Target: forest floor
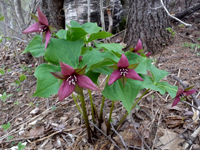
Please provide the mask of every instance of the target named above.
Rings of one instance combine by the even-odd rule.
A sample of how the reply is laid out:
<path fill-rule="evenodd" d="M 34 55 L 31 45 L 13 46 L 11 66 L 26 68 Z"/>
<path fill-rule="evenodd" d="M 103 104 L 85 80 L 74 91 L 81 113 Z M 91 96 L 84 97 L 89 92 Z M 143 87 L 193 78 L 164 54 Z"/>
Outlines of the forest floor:
<path fill-rule="evenodd" d="M 31 150 L 41 149 L 48 150 L 56 149 L 83 150 L 113 150 L 118 149 L 117 146 L 121 149 L 125 149 L 125 145 L 129 149 L 150 149 L 173 150 L 179 150 L 184 149 L 184 145 L 189 141 L 192 134 L 197 131 L 200 122 L 197 111 L 189 105 L 180 102 L 177 106 L 171 107 L 173 100 L 167 95 L 161 95 L 157 92 L 150 91 L 138 104 L 139 108 L 132 110 L 131 113 L 116 132 L 112 130 L 115 134 L 110 141 L 110 136 L 105 136 L 92 124 L 90 124 L 91 128 L 96 131 L 96 136 L 92 136 L 93 143 L 88 143 L 86 131 L 82 117 L 73 101 L 72 97 L 68 97 L 65 101 L 59 102 L 57 95 L 53 95 L 49 98 L 43 98 L 31 97 L 36 89 L 36 78 L 33 76 L 35 68 L 33 64 L 34 60 L 30 60 L 24 53 L 20 55 L 21 64 L 18 63 L 15 52 L 11 46 L 3 46 L 0 51 L 0 68 L 4 68 L 0 72 L 5 74 L 0 76 L 0 94 L 4 95 L 4 99 L 0 99 L 0 125 L 4 125 L 7 130 L 0 128 L 0 150 L 10 149 L 14 150 L 19 142 L 27 147 L 24 149 Z M 187 27 L 178 26 L 179 23 L 174 23 L 173 28 L 175 34 L 172 40 L 172 44 L 166 47 L 161 55 L 160 54 L 149 56 L 154 60 L 160 59 L 157 65 L 158 68 L 168 71 L 169 75 L 164 79 L 169 83 L 183 88 L 181 84 L 172 77 L 174 75 L 183 81 L 187 86 L 193 86 L 197 91 L 195 94 L 198 99 L 200 99 L 200 44 L 200 31 L 200 21 L 190 18 L 187 22 L 194 25 L 191 27 Z M 115 102 L 112 118 L 112 125 L 115 126 L 126 112 L 120 102 Z M 200 133 L 195 138 L 191 140 L 191 145 L 193 150 L 200 149 Z M 100 109 L 101 99 L 101 95 L 93 93 L 94 102 L 98 110 Z M 106 100 L 104 108 L 104 115 L 108 116 L 112 101 Z M 24 49 L 23 44 L 18 43 L 18 52 L 21 53 Z M 27 79 L 20 82 L 20 74 L 25 74 Z M 188 102 L 196 106 L 192 97 L 188 97 Z M 106 131 L 105 123 L 101 127 L 102 132 Z M 85 102 L 89 104 L 89 97 L 86 92 L 87 101 Z M 91 121 L 91 114 L 88 115 Z M 24 76 L 21 76 L 22 81 Z"/>

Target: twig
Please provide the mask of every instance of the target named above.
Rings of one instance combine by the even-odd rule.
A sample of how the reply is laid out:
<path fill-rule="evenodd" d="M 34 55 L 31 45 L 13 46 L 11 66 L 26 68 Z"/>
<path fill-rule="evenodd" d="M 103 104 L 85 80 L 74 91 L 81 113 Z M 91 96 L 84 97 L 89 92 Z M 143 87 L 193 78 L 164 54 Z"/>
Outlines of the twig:
<path fill-rule="evenodd" d="M 120 139 L 126 150 L 128 150 L 128 149 L 121 135 L 117 132 L 113 126 L 112 122 L 111 124 L 110 122 L 111 128 L 111 129 L 117 134 Z"/>
<path fill-rule="evenodd" d="M 105 27 L 104 16 L 103 4 L 103 0 L 100 0 L 100 5 L 101 19 L 101 23 L 103 30 L 104 31 L 105 31 Z"/>
<path fill-rule="evenodd" d="M 108 136 L 101 130 L 92 122 L 90 121 L 88 122 L 92 125 L 98 130 L 107 138 L 119 149 L 120 149 L 112 139 L 112 138 Z"/>
<path fill-rule="evenodd" d="M 193 133 L 190 137 L 188 141 L 186 141 L 183 145 L 184 149 L 186 149 L 191 145 L 192 145 L 194 140 L 195 140 L 197 136 L 200 132 L 200 125 Z"/>
<path fill-rule="evenodd" d="M 189 37 L 184 36 L 179 33 L 178 34 L 180 37 L 188 39 L 192 41 L 193 43 L 198 44 L 195 40 Z"/>
<path fill-rule="evenodd" d="M 163 0 L 160 0 L 161 4 L 165 10 L 168 15 L 174 19 L 180 22 L 186 26 L 192 26 L 192 24 L 188 24 L 173 16 L 169 13 L 163 2 Z"/>
<path fill-rule="evenodd" d="M 184 103 L 192 107 L 200 112 L 200 109 L 197 107 L 185 101 L 181 100 L 180 102 Z"/>

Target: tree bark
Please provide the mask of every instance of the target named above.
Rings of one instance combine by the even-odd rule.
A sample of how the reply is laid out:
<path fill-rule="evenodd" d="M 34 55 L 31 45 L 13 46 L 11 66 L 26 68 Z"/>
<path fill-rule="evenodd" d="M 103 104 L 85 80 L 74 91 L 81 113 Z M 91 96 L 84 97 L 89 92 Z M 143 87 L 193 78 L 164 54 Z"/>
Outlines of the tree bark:
<path fill-rule="evenodd" d="M 3 19 L 4 23 L 5 24 L 7 24 L 4 26 L 3 27 L 3 35 L 4 37 L 8 37 L 9 35 L 8 31 L 8 27 L 6 25 L 8 25 L 8 21 L 7 10 L 6 4 L 4 0 L 1 1 L 2 9 L 2 13 L 4 17 L 4 21 Z M 4 39 L 3 42 L 6 42 L 8 40 Z"/>
<path fill-rule="evenodd" d="M 22 13 L 21 0 L 14 0 L 15 11 L 20 23 L 21 28 L 23 29 L 25 24 L 24 17 Z"/>
<path fill-rule="evenodd" d="M 130 10 L 128 22 L 128 26 L 127 33 L 125 37 L 125 41 L 127 41 L 127 46 L 135 47 L 137 43 L 138 39 L 141 39 L 143 45 L 143 49 L 149 52 L 155 53 L 160 52 L 161 52 L 163 47 L 167 45 L 170 41 L 170 35 L 167 31 L 166 28 L 170 27 L 170 22 L 169 18 L 167 14 L 161 6 L 160 1 L 161 0 L 142 0 L 144 1 L 138 0 L 130 0 Z"/>
<path fill-rule="evenodd" d="M 54 26 L 57 30 L 62 29 L 66 28 L 65 27 L 65 21 L 63 8 L 63 4 L 64 0 L 42 0 L 40 5 L 41 7 L 41 11 L 44 13 L 48 20 L 49 21 L 49 25 Z"/>

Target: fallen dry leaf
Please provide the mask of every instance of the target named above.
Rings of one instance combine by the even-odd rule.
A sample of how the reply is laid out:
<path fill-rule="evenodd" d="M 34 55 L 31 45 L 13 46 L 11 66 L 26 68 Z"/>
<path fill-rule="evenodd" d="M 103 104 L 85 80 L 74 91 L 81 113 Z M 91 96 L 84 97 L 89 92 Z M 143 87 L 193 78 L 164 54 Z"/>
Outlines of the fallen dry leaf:
<path fill-rule="evenodd" d="M 168 117 L 163 120 L 165 120 L 167 125 L 169 128 L 173 128 L 181 125 L 184 124 L 184 117 L 178 116 L 168 116 Z"/>
<path fill-rule="evenodd" d="M 158 128 L 159 132 L 163 132 L 164 135 L 163 136 L 159 138 L 159 141 L 156 145 L 156 147 L 161 149 L 162 150 L 182 150 L 184 149 L 180 146 L 179 145 L 180 143 L 184 141 L 184 139 L 181 139 L 178 135 L 178 134 L 167 129 L 165 129 L 159 128 L 159 130 Z M 167 143 L 169 144 L 166 144 Z"/>

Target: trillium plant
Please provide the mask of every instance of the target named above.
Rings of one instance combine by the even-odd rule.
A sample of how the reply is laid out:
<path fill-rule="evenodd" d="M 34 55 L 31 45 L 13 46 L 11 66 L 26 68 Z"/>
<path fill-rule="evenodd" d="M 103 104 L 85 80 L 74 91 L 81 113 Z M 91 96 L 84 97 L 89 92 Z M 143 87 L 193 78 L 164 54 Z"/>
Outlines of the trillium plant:
<path fill-rule="evenodd" d="M 72 20 L 65 31 L 62 29 L 57 32 L 50 26 L 46 17 L 38 7 L 38 17 L 32 15 L 37 22 L 23 31 L 23 33 L 40 32 L 43 36 L 35 35 L 24 51 L 23 53 L 30 52 L 35 57 L 39 57 L 43 56 L 46 62 L 37 67 L 34 74 L 37 79 L 37 88 L 33 96 L 49 98 L 53 94 L 58 94 L 58 98 L 61 103 L 69 98 L 73 98 L 75 103 L 83 117 L 84 118 L 88 136 L 88 141 L 91 142 L 91 135 L 95 135 L 95 131 L 89 123 L 88 114 L 91 113 L 86 110 L 86 104 L 90 107 L 93 123 L 101 127 L 103 120 L 107 121 L 107 134 L 109 134 L 112 113 L 115 101 L 121 101 L 127 112 L 116 127 L 119 127 L 129 113 L 137 104 L 141 98 L 151 90 L 157 91 L 163 95 L 167 92 L 171 97 L 175 99 L 173 106 L 177 104 L 181 99 L 180 97 L 189 95 L 195 92 L 195 90 L 182 90 L 175 86 L 169 84 L 162 79 L 168 75 L 166 71 L 158 69 L 152 64 L 152 60 L 147 57 L 151 53 L 144 54 L 143 52 L 141 39 L 138 42 L 135 48 L 125 52 L 121 49 L 125 48 L 116 43 L 101 43 L 98 39 L 104 39 L 112 36 L 112 34 L 104 31 L 94 23 L 86 23 L 82 25 Z M 110 110 L 110 117 L 106 120 L 104 117 L 103 112 L 105 99 L 113 101 Z M 92 97 L 91 90 L 97 93 L 101 93 L 99 97 L 102 101 L 101 107 L 96 106 Z M 100 75 L 106 77 L 106 82 L 104 87 L 99 85 Z M 85 103 L 85 97 L 88 93 L 90 97 L 90 103 Z M 77 103 L 78 99 L 81 103 L 81 108 Z M 136 98 L 139 93 L 141 94 L 140 98 Z"/>

